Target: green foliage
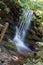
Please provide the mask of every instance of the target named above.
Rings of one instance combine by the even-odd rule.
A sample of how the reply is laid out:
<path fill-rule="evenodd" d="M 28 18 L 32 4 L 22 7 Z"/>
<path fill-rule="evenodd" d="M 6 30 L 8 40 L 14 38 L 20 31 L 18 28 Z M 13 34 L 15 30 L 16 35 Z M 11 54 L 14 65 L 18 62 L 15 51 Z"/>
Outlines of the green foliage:
<path fill-rule="evenodd" d="M 10 0 L 10 2 L 14 4 L 14 2 L 19 4 L 20 5 L 21 5 L 23 12 L 25 12 L 29 10 L 33 10 L 37 15 L 41 17 L 41 19 L 38 19 L 38 21 L 43 22 L 43 1 L 41 0 L 16 0 L 16 1 L 14 0 Z M 10 12 L 10 8 L 3 2 L 6 2 L 6 0 L 1 0 L 0 3 L 0 7 L 4 8 L 4 9 L 8 14 Z M 23 20 L 25 20 L 24 18 Z M 2 7 L 2 5 L 3 5 L 3 6 Z"/>
<path fill-rule="evenodd" d="M 43 65 L 43 62 L 40 62 L 39 60 L 39 62 L 34 65 Z"/>
<path fill-rule="evenodd" d="M 18 49 L 15 47 L 17 46 L 12 43 L 13 42 L 7 41 L 4 46 L 7 47 L 15 49 Z"/>
<path fill-rule="evenodd" d="M 41 0 L 42 1 L 36 0 L 18 0 L 21 6 L 24 7 L 21 9 L 25 12 L 29 10 L 33 10 L 37 15 L 41 17 L 41 19 L 38 19 L 38 21 L 43 22 L 43 1 Z"/>
<path fill-rule="evenodd" d="M 11 12 L 10 11 L 10 8 L 2 1 L 0 1 L 0 8 L 2 9 L 7 13 Z"/>
<path fill-rule="evenodd" d="M 6 6 L 4 10 L 8 13 L 10 12 L 10 8 Z"/>

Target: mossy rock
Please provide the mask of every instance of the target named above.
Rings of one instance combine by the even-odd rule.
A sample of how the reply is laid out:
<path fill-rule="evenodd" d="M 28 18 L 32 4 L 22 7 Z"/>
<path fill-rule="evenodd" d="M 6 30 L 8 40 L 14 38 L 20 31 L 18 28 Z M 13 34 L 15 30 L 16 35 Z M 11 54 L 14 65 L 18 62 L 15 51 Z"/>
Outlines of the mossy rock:
<path fill-rule="evenodd" d="M 14 51 L 18 49 L 17 48 L 16 45 L 9 41 L 8 41 L 4 44 L 4 48 L 5 47 L 10 50 Z"/>

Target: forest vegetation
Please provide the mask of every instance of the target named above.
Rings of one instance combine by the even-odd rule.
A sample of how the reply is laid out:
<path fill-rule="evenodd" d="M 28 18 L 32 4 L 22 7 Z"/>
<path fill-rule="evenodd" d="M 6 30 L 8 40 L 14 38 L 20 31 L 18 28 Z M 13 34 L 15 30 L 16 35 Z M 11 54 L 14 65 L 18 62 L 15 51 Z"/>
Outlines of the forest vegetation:
<path fill-rule="evenodd" d="M 6 63 L 8 65 L 43 65 L 43 0 L 0 0 L 0 35 L 1 34 L 0 38 L 1 42 L 0 40 L 0 64 L 4 65 L 2 64 Z M 14 37 L 16 32 L 16 28 L 15 28 L 18 24 L 19 21 L 21 21 L 25 24 L 26 23 L 26 19 L 24 15 L 23 14 L 29 11 L 32 10 L 33 12 L 31 23 L 31 24 L 28 31 L 27 32 L 25 39 L 25 41 L 27 44 L 25 45 L 28 45 L 28 48 L 29 46 L 32 51 L 27 57 L 26 54 L 22 55 L 21 55 L 17 53 L 17 49 L 15 45 L 15 43 L 14 45 L 12 41 L 11 41 Z M 3 31 L 3 27 L 2 26 L 6 27 L 5 28 L 4 31 L 6 32 L 3 32 L 2 29 Z M 2 30 L 2 34 L 1 33 L 1 32 Z M 2 40 L 1 38 L 2 36 Z M 7 23 L 9 24 L 6 24 Z"/>

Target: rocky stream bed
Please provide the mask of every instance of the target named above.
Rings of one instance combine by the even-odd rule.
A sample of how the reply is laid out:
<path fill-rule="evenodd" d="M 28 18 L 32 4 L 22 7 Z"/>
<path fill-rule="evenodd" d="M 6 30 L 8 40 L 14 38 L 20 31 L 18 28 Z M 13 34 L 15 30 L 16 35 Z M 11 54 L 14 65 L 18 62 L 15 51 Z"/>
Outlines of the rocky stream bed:
<path fill-rule="evenodd" d="M 32 51 L 32 53 L 29 54 L 28 56 L 24 56 L 17 53 L 17 50 L 14 49 L 17 48 L 11 44 L 8 45 L 8 41 L 7 44 L 4 44 L 2 47 L 0 47 L 0 65 L 43 65 L 43 48 L 42 49 L 40 49 L 40 51 L 36 52 L 35 51 Z M 7 45 L 7 47 L 6 46 Z M 12 47 L 11 46 L 12 46 Z M 8 48 L 9 47 L 9 48 Z M 15 50 L 15 51 L 14 50 Z M 24 55 L 25 55 L 25 54 Z"/>

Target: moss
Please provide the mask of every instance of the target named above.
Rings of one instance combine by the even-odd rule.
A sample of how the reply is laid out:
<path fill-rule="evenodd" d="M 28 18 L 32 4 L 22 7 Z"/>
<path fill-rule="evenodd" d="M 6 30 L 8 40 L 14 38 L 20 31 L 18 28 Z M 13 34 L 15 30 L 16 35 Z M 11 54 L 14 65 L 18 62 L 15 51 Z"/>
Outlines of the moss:
<path fill-rule="evenodd" d="M 25 59 L 27 58 L 23 59 L 23 64 L 26 64 L 27 63 L 27 59 Z"/>
<path fill-rule="evenodd" d="M 7 41 L 4 46 L 9 47 L 15 49 L 17 49 L 15 44 L 14 44 L 11 42 Z"/>

